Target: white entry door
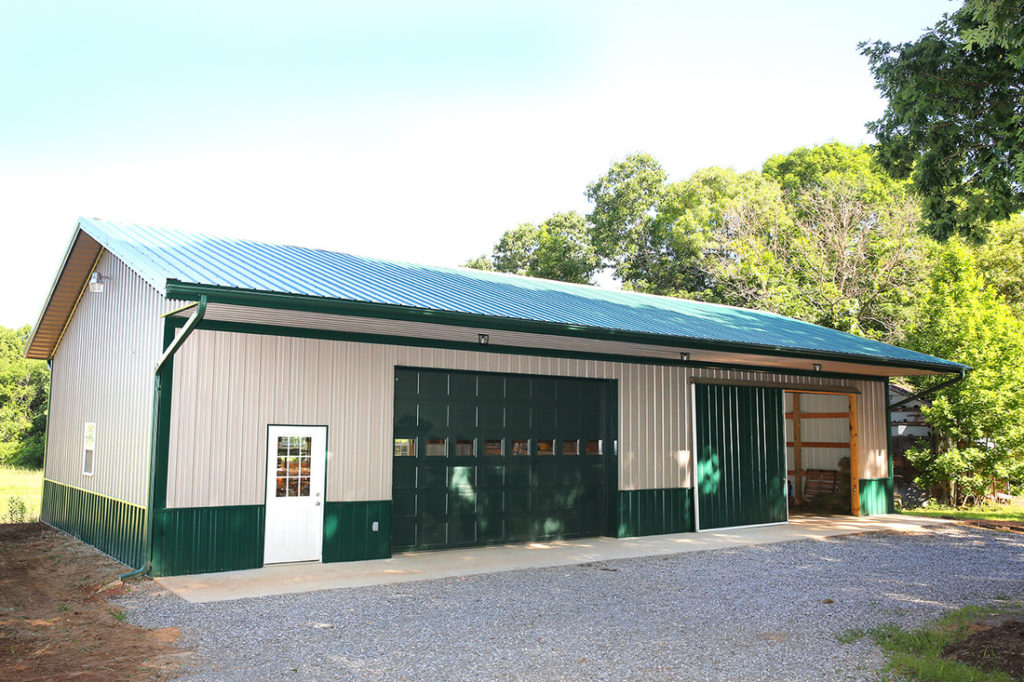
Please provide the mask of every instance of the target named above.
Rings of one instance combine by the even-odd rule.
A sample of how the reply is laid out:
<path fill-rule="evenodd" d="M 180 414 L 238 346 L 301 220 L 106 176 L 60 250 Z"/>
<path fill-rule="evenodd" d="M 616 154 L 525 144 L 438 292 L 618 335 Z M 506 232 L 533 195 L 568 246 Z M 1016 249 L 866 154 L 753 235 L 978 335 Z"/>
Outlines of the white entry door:
<path fill-rule="evenodd" d="M 322 542 L 326 439 L 326 427 L 296 426 L 271 426 L 268 430 L 268 461 L 265 518 L 265 563 L 319 561 L 322 557 Z"/>

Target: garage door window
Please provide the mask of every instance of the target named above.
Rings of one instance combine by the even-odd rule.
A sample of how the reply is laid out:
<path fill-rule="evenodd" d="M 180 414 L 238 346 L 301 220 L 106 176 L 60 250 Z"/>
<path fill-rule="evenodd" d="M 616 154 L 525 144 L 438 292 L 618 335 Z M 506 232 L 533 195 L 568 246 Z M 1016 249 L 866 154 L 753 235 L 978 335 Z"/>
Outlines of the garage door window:
<path fill-rule="evenodd" d="M 562 455 L 579 455 L 579 445 L 578 441 L 574 440 L 563 440 L 562 447 Z"/>
<path fill-rule="evenodd" d="M 474 456 L 474 441 L 471 439 L 456 439 L 456 456 Z"/>
<path fill-rule="evenodd" d="M 503 454 L 502 449 L 502 440 L 498 439 L 498 440 L 484 440 L 483 454 L 490 456 L 499 456 Z"/>
<path fill-rule="evenodd" d="M 415 438 L 399 438 L 394 440 L 394 456 L 416 456 L 415 443 Z"/>
<path fill-rule="evenodd" d="M 602 440 L 586 440 L 586 455 L 602 455 Z"/>
<path fill-rule="evenodd" d="M 512 440 L 512 454 L 515 456 L 525 456 L 529 455 L 529 440 Z"/>
<path fill-rule="evenodd" d="M 426 444 L 426 456 L 447 456 L 447 439 L 427 439 Z"/>
<path fill-rule="evenodd" d="M 538 440 L 537 449 L 537 455 L 554 455 L 554 440 L 550 439 L 542 439 Z"/>

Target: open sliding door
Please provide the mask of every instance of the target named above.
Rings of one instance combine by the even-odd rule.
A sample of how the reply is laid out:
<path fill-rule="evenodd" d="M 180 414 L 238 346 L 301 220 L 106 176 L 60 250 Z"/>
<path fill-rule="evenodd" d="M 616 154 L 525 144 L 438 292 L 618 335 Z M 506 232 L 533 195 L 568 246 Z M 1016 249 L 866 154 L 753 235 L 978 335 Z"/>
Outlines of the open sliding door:
<path fill-rule="evenodd" d="M 697 383 L 694 388 L 695 404 L 697 476 L 696 493 L 698 530 L 777 523 L 788 521 L 785 429 L 783 390 L 779 388 Z"/>

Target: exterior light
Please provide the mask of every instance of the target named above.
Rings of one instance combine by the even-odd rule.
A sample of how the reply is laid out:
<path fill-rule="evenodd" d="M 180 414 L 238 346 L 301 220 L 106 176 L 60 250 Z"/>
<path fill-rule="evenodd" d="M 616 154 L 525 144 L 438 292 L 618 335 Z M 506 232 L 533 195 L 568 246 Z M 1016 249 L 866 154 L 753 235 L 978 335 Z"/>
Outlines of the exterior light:
<path fill-rule="evenodd" d="M 89 281 L 89 291 L 96 293 L 102 293 L 104 289 L 104 283 L 110 279 L 110 277 L 94 271 Z"/>
<path fill-rule="evenodd" d="M 690 353 L 688 352 L 680 352 L 680 360 L 684 362 L 688 362 L 690 359 Z"/>
<path fill-rule="evenodd" d="M 822 365 L 818 363 L 814 363 L 813 366 L 813 371 L 818 372 L 822 371 Z"/>
<path fill-rule="evenodd" d="M 480 345 L 488 345 L 489 341 L 489 334 L 479 333 L 478 336 L 478 341 Z"/>

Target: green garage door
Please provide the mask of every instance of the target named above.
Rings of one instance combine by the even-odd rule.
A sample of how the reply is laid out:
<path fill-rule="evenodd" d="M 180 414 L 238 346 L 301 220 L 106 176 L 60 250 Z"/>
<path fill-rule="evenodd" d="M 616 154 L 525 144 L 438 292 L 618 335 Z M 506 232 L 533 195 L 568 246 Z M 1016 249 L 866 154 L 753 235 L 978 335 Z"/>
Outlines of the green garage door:
<path fill-rule="evenodd" d="M 696 405 L 698 529 L 703 530 L 717 528 L 783 522 L 788 519 L 786 461 L 783 402 L 782 389 L 742 386 L 696 384 Z"/>
<path fill-rule="evenodd" d="M 602 535 L 607 533 L 609 476 L 614 475 L 608 432 L 608 381 L 399 368 L 396 372 L 394 437 L 392 551 L 445 548 Z"/>

